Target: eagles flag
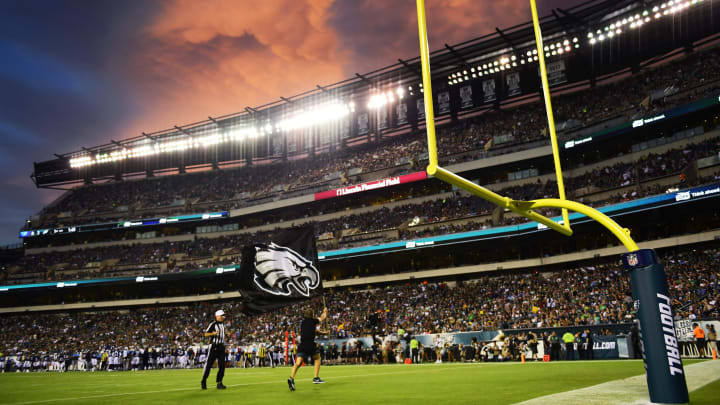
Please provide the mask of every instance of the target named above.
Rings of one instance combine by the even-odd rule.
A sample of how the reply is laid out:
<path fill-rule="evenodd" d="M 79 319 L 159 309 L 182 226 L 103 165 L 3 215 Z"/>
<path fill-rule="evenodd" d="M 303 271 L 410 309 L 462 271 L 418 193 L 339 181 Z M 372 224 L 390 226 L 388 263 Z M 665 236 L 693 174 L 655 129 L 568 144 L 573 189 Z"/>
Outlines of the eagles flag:
<path fill-rule="evenodd" d="M 239 291 L 243 299 L 243 313 L 250 315 L 265 313 L 278 308 L 294 304 L 322 294 L 323 289 L 320 271 L 318 269 L 318 259 L 313 226 L 312 227 L 291 228 L 273 236 L 267 240 L 244 247 L 239 275 L 240 279 Z"/>

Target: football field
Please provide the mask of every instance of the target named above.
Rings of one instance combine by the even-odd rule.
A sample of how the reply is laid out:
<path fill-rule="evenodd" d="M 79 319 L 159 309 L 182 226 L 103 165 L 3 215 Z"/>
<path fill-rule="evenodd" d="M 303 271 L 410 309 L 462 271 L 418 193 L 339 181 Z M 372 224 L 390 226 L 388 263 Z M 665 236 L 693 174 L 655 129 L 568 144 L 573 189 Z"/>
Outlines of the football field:
<path fill-rule="evenodd" d="M 312 385 L 312 370 L 308 367 L 300 368 L 296 380 L 297 391 L 289 392 L 286 381 L 290 368 L 228 369 L 224 380 L 227 390 L 217 390 L 213 382 L 216 370 L 211 373 L 207 392 L 200 389 L 201 370 L 155 370 L 131 372 L 8 373 L 0 375 L 0 404 L 43 404 L 48 403 L 71 404 L 275 404 L 279 403 L 348 404 L 382 404 L 412 401 L 423 403 L 470 404 L 479 403 L 507 404 L 531 400 L 530 403 L 578 403 L 581 397 L 584 404 L 601 403 L 642 403 L 647 401 L 643 363 L 636 360 L 614 361 L 527 363 L 435 364 L 371 366 L 324 366 L 320 373 L 326 384 Z M 686 362 L 691 404 L 716 404 L 720 393 L 720 361 Z"/>

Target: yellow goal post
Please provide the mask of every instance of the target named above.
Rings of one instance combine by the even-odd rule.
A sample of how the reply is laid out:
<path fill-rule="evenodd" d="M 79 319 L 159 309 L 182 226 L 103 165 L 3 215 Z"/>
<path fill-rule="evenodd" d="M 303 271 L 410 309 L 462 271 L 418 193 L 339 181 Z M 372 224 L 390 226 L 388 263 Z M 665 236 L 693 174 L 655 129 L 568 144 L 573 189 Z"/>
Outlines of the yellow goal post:
<path fill-rule="evenodd" d="M 567 236 L 571 236 L 573 232 L 569 223 L 568 211 L 578 212 L 587 216 L 604 226 L 631 252 L 640 249 L 630 236 L 630 230 L 622 227 L 606 215 L 591 207 L 565 198 L 563 179 L 546 70 L 542 38 L 535 0 L 530 0 L 531 9 L 543 90 L 558 188 L 559 199 L 543 199 L 527 201 L 516 200 L 503 196 L 470 181 L 438 165 L 438 153 L 434 117 L 432 89 L 429 59 L 429 50 L 424 0 L 416 0 L 424 97 L 429 163 L 426 169 L 428 175 L 449 183 L 474 194 L 495 204 L 546 226 Z M 561 208 L 563 221 L 559 223 L 534 211 L 540 208 Z"/>

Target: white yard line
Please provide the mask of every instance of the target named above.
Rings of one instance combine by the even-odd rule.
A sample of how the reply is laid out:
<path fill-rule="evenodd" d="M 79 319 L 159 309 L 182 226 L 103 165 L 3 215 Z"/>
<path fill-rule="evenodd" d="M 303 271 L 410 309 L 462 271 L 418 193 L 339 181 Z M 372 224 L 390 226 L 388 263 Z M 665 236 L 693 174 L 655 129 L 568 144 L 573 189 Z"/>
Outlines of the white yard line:
<path fill-rule="evenodd" d="M 581 403 L 585 405 L 622 405 L 626 404 L 639 405 L 651 404 L 648 391 L 646 376 L 644 374 L 637 376 L 608 382 L 580 389 L 540 397 L 518 403 L 523 405 L 560 404 L 566 404 Z M 692 392 L 720 378 L 720 362 L 711 360 L 690 365 L 684 367 L 688 389 L 691 393 L 689 398 L 692 399 Z"/>

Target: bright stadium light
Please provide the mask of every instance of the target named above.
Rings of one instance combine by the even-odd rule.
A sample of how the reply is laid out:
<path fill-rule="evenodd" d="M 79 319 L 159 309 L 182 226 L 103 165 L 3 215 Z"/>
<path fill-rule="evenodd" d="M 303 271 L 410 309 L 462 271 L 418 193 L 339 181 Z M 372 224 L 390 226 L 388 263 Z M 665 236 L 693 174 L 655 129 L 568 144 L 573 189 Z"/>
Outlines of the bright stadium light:
<path fill-rule="evenodd" d="M 302 111 L 295 115 L 281 121 L 278 125 L 283 131 L 291 131 L 297 129 L 307 128 L 313 126 L 337 120 L 348 115 L 355 107 L 352 101 L 348 106 L 336 101 L 333 101 L 316 107 L 307 111 Z M 250 137 L 256 136 L 257 132 L 254 133 L 250 132 Z"/>

